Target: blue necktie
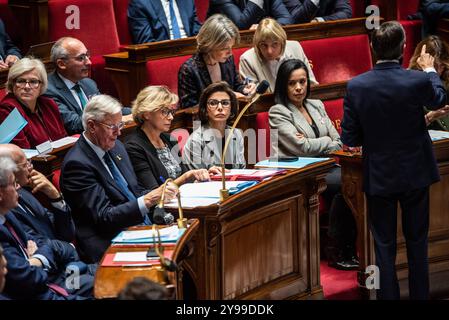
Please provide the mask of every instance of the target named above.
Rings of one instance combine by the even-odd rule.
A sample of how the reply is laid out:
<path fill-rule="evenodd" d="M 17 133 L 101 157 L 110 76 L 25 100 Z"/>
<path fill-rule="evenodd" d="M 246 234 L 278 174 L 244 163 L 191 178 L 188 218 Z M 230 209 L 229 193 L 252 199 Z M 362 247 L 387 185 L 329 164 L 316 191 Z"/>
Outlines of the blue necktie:
<path fill-rule="evenodd" d="M 136 196 L 132 193 L 128 187 L 128 184 L 121 173 L 120 174 L 119 170 L 113 162 L 112 158 L 108 152 L 106 152 L 103 158 L 104 158 L 105 162 L 107 165 L 113 177 L 113 178 L 123 193 L 124 194 L 125 194 L 129 201 L 136 200 Z M 150 225 L 152 224 L 150 220 L 146 214 L 144 216 L 144 225 Z"/>
<path fill-rule="evenodd" d="M 71 88 L 74 89 L 78 96 L 80 101 L 81 107 L 81 109 L 85 109 L 84 108 L 87 103 L 82 92 L 80 87 L 79 84 L 77 84 Z"/>
<path fill-rule="evenodd" d="M 178 23 L 177 20 L 174 10 L 173 3 L 174 0 L 169 0 L 169 7 L 170 17 L 173 34 L 173 39 L 177 39 L 181 38 L 181 36 Z"/>

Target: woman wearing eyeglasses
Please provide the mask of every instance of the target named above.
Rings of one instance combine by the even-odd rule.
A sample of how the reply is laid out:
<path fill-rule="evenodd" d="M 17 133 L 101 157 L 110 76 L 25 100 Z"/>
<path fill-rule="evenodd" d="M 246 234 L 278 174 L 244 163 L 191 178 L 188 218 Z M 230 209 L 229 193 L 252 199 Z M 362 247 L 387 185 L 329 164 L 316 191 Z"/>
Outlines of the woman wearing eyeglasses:
<path fill-rule="evenodd" d="M 221 165 L 222 153 L 227 135 L 230 128 L 227 123 L 237 115 L 238 111 L 238 101 L 233 91 L 226 82 L 218 82 L 208 86 L 203 92 L 200 98 L 199 105 L 199 117 L 201 121 L 201 126 L 196 130 L 194 122 L 194 131 L 190 136 L 184 148 L 183 156 L 184 162 L 191 169 L 209 168 Z M 225 156 L 225 168 L 231 169 L 245 168 L 246 163 L 244 156 L 244 143 L 243 136 L 240 130 L 236 129 L 233 133 L 230 143 Z"/>
<path fill-rule="evenodd" d="M 187 182 L 200 181 L 205 181 L 210 180 L 208 170 L 190 170 L 182 163 L 180 154 L 176 139 L 172 138 L 168 132 L 176 111 L 175 107 L 178 100 L 177 95 L 169 91 L 168 87 L 162 86 L 148 86 L 141 91 L 138 95 L 132 106 L 132 114 L 134 119 L 138 126 L 134 132 L 127 136 L 125 144 L 126 149 L 129 155 L 139 182 L 143 187 L 150 190 L 157 187 L 165 182 L 167 178 L 172 178 L 178 186 Z M 218 173 L 217 168 L 210 170 L 214 173 Z"/>
<path fill-rule="evenodd" d="M 22 148 L 34 148 L 38 145 L 44 142 L 57 140 L 67 136 L 58 107 L 52 99 L 42 96 L 47 87 L 47 74 L 44 65 L 40 60 L 32 58 L 23 58 L 15 63 L 9 70 L 7 82 L 7 94 L 0 103 L 0 124 L 16 108 L 27 123 L 11 142 Z"/>

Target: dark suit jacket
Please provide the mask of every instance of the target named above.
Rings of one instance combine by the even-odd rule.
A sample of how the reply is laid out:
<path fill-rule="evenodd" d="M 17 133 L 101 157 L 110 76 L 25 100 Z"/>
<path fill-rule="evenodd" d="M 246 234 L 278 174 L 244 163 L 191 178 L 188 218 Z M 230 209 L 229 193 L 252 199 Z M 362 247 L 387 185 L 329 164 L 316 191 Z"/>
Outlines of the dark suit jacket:
<path fill-rule="evenodd" d="M 161 1 L 137 0 L 131 0 L 128 6 L 128 22 L 133 41 L 135 44 L 166 40 L 170 40 L 170 34 L 169 25 Z M 187 36 L 195 36 L 199 31 L 201 24 L 198 19 L 194 2 L 193 0 L 176 0 L 183 26 Z"/>
<path fill-rule="evenodd" d="M 4 24 L 2 20 L 0 18 L 0 57 L 4 60 L 9 55 L 15 55 L 21 58 L 20 50 L 15 46 L 6 32 Z"/>
<path fill-rule="evenodd" d="M 151 190 L 156 188 L 165 182 L 165 180 L 169 178 L 167 171 L 163 164 L 159 159 L 156 149 L 146 135 L 140 128 L 136 128 L 136 130 L 126 138 L 125 146 L 132 163 L 140 185 L 146 189 Z M 162 133 L 160 136 L 170 150 L 178 146 L 177 141 L 172 140 L 170 134 L 166 133 Z M 183 174 L 189 169 L 182 163 L 180 163 Z M 181 162 L 182 158 L 178 148 L 177 153 Z M 164 179 L 160 179 L 161 176 Z"/>
<path fill-rule="evenodd" d="M 81 121 L 82 111 L 70 90 L 56 72 L 53 72 L 48 75 L 48 88 L 45 95 L 53 99 L 58 106 L 63 120 L 65 129 L 69 135 L 83 132 L 82 119 Z M 98 94 L 100 93 L 95 81 L 89 78 L 85 78 L 78 82 L 87 97 Z"/>
<path fill-rule="evenodd" d="M 66 155 L 62 167 L 61 186 L 65 199 L 72 209 L 72 215 L 75 222 L 78 246 L 89 262 L 98 262 L 114 237 L 121 231 L 128 227 L 142 223 L 144 219 L 139 209 L 137 200 L 129 201 L 118 186 L 94 151 L 88 144 L 82 134 L 78 141 Z M 130 159 L 122 143 L 117 139 L 115 146 L 109 151 L 115 163 L 128 183 L 129 189 L 138 197 L 148 192 L 139 187 Z"/>
<path fill-rule="evenodd" d="M 66 206 L 67 210 L 60 210 L 56 208 L 52 208 L 52 212 L 42 206 L 40 202 L 27 190 L 23 188 L 18 189 L 19 199 L 19 204 L 31 210 L 34 216 L 25 212 L 18 207 L 12 210 L 15 216 L 19 220 L 24 224 L 28 226 L 38 234 L 50 239 L 57 239 L 69 242 L 73 241 L 75 237 L 75 228 L 70 209 L 68 205 Z"/>
<path fill-rule="evenodd" d="M 264 17 L 271 17 L 281 24 L 286 25 L 294 23 L 287 9 L 281 0 L 264 0 L 264 8 L 262 9 L 254 3 L 247 0 L 212 0 L 209 2 L 208 17 L 217 13 L 221 13 L 225 15 L 234 22 L 239 29 L 249 29 L 251 25 L 259 23 Z"/>
<path fill-rule="evenodd" d="M 182 65 L 178 73 L 178 95 L 180 99 L 180 104 L 182 108 L 192 107 L 198 104 L 200 96 L 203 90 L 212 83 L 207 67 L 201 54 L 196 53 Z M 220 63 L 221 75 L 223 81 L 227 82 L 234 91 L 243 93 L 243 90 L 245 86 L 240 77 L 236 69 L 233 56 L 232 56 L 224 63 Z"/>
<path fill-rule="evenodd" d="M 4 293 L 9 297 L 13 299 L 58 299 L 59 297 L 47 288 L 48 278 L 47 271 L 39 267 L 31 266 L 28 261 L 24 256 L 19 246 L 7 228 L 2 224 L 0 224 L 0 242 L 4 250 L 4 254 L 8 263 L 8 272 L 6 276 L 6 283 Z M 20 222 L 16 219 L 12 213 L 7 213 L 5 217 L 8 222 L 12 225 L 15 231 L 24 244 L 29 240 L 35 240 L 28 237 L 22 228 Z M 37 253 L 43 254 L 49 261 L 51 265 L 54 265 L 52 253 L 50 247 L 41 246 Z"/>
<path fill-rule="evenodd" d="M 388 62 L 375 65 L 373 69 L 353 79 L 348 83 L 346 95 L 344 101 L 344 115 L 342 123 L 342 142 L 349 146 L 363 146 L 363 159 L 364 191 L 371 195 L 385 195 L 410 191 L 428 186 L 440 179 L 433 152 L 432 145 L 425 123 L 423 105 L 429 106 L 432 110 L 440 107 L 446 103 L 446 93 L 437 73 L 433 72 L 428 74 L 420 71 L 408 70 L 403 69 L 398 63 Z"/>
<path fill-rule="evenodd" d="M 309 0 L 283 0 L 284 3 L 291 15 L 294 23 L 305 23 L 309 22 L 316 17 L 320 17 L 327 21 L 343 19 L 348 19 L 352 17 L 352 8 L 349 0 L 320 0 L 319 8 Z"/>

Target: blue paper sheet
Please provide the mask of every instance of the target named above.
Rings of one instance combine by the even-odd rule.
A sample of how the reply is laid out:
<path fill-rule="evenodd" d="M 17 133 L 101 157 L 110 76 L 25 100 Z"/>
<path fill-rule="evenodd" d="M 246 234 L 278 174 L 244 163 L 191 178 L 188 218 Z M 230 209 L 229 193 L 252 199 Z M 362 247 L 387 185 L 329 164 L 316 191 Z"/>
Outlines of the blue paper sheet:
<path fill-rule="evenodd" d="M 255 167 L 259 167 L 280 168 L 302 168 L 309 165 L 319 162 L 325 161 L 331 159 L 329 158 L 320 158 L 304 157 L 300 157 L 295 161 L 272 161 L 268 159 L 256 163 Z"/>
<path fill-rule="evenodd" d="M 0 126 L 0 143 L 3 144 L 9 143 L 28 123 L 23 117 L 17 109 L 16 107 L 5 119 Z"/>

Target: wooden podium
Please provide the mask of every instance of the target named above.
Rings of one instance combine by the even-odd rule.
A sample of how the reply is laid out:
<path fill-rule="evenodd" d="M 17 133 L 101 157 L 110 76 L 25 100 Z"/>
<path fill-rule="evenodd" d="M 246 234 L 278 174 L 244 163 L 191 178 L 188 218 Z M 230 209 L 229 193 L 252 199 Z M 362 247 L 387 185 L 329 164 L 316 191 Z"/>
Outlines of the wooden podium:
<path fill-rule="evenodd" d="M 320 281 L 319 218 L 318 214 L 319 208 L 318 196 L 326 188 L 325 177 L 334 164 L 334 160 L 327 160 L 301 169 L 291 170 L 287 174 L 274 177 L 229 198 L 222 203 L 191 209 L 184 209 L 184 215 L 189 218 L 197 218 L 200 222 L 199 229 L 194 238 L 195 253 L 185 260 L 180 273 L 191 278 L 184 282 L 185 298 L 198 299 L 306 299 L 323 297 Z"/>
<path fill-rule="evenodd" d="M 449 140 L 442 140 L 433 143 L 434 150 L 440 173 L 441 181 L 431 186 L 430 191 L 430 216 L 428 249 L 429 257 L 429 265 L 431 284 L 430 290 L 432 294 L 432 276 L 444 277 L 447 272 L 447 280 L 449 276 L 449 166 Z M 338 156 L 342 171 L 342 194 L 353 212 L 356 221 L 358 234 L 357 241 L 360 263 L 358 278 L 359 285 L 364 293 L 368 295 L 365 285 L 366 274 L 365 269 L 368 265 L 375 265 L 374 242 L 368 226 L 366 204 L 363 187 L 362 159 L 360 154 L 352 154 L 340 151 L 334 154 Z M 408 279 L 407 257 L 405 239 L 402 234 L 400 214 L 398 216 L 397 260 L 396 265 L 399 280 Z M 445 289 L 443 283 L 434 283 L 433 285 L 439 291 L 449 290 L 449 283 L 446 279 Z"/>
<path fill-rule="evenodd" d="M 105 253 L 95 275 L 94 294 L 96 299 L 116 298 L 121 290 L 124 288 L 127 283 L 136 277 L 145 277 L 156 282 L 163 284 L 170 288 L 174 288 L 176 293 L 176 299 L 183 299 L 182 288 L 177 286 L 180 275 L 179 271 L 173 273 L 167 272 L 168 278 L 168 282 L 159 265 L 149 266 L 101 266 L 107 254 L 120 252 L 145 251 L 149 249 L 150 245 L 125 245 L 115 246 L 111 245 Z M 198 229 L 199 223 L 198 219 L 192 219 L 188 221 L 188 227 L 178 241 L 172 245 L 173 253 L 170 259 L 175 262 L 180 269 L 182 268 L 183 260 L 188 254 L 192 252 L 189 247 L 192 237 Z M 149 229 L 150 227 L 146 226 L 144 227 L 131 227 L 130 230 Z"/>

